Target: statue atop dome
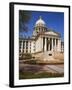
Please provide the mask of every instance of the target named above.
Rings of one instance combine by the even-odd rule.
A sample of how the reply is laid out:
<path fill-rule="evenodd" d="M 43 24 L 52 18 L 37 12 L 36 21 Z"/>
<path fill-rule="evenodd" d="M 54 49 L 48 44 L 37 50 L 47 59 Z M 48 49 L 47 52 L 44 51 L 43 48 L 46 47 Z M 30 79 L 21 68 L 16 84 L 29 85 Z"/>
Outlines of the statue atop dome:
<path fill-rule="evenodd" d="M 42 16 L 40 16 L 40 19 L 42 19 Z"/>

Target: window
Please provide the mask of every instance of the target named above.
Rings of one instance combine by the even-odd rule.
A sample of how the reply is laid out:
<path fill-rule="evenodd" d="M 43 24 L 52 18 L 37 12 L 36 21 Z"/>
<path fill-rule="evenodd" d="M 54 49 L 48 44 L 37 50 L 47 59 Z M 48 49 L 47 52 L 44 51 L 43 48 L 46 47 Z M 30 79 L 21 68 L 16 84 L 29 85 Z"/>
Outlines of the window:
<path fill-rule="evenodd" d="M 30 48 L 31 50 L 31 47 Z"/>
<path fill-rule="evenodd" d="M 34 50 L 35 52 L 35 47 Z"/>
<path fill-rule="evenodd" d="M 21 52 L 21 50 L 18 51 Z"/>
<path fill-rule="evenodd" d="M 28 41 L 26 41 L 26 49 L 28 49 Z"/>
<path fill-rule="evenodd" d="M 28 48 L 26 51 L 27 54 L 28 50 Z"/>
<path fill-rule="evenodd" d="M 25 41 L 23 41 L 23 50 L 25 47 Z"/>
<path fill-rule="evenodd" d="M 23 52 L 24 54 L 24 50 L 23 48 Z"/>
<path fill-rule="evenodd" d="M 21 49 L 21 45 L 19 45 L 19 49 Z"/>
<path fill-rule="evenodd" d="M 34 47 L 35 49 L 35 44 Z"/>
<path fill-rule="evenodd" d="M 35 42 L 34 43 L 35 45 Z"/>
<path fill-rule="evenodd" d="M 30 52 L 31 54 L 31 49 Z"/>
<path fill-rule="evenodd" d="M 31 43 L 30 41 L 30 45 L 31 47 Z"/>

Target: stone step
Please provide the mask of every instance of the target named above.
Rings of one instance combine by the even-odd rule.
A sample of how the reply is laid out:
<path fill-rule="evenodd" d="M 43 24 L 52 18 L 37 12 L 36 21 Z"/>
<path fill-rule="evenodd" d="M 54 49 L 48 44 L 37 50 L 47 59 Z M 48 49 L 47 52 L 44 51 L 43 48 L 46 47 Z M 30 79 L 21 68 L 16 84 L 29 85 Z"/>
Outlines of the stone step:
<path fill-rule="evenodd" d="M 47 61 L 47 60 L 50 61 L 55 61 L 53 60 L 57 61 L 55 60 L 59 61 L 63 58 L 63 54 L 61 53 L 54 52 L 50 51 L 46 52 L 42 53 L 44 52 L 37 54 L 36 58 L 38 58 L 36 59 Z"/>

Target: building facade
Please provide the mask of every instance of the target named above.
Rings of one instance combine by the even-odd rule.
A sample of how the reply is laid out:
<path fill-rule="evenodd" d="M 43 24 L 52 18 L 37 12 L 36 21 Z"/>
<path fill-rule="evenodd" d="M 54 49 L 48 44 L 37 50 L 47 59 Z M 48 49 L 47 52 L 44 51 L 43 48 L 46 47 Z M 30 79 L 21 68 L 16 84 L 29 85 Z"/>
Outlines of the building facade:
<path fill-rule="evenodd" d="M 31 54 L 36 53 L 43 53 L 50 52 L 51 54 L 55 52 L 64 52 L 64 43 L 61 41 L 61 37 L 60 33 L 56 32 L 53 30 L 47 28 L 46 25 L 46 24 L 42 18 L 40 17 L 36 22 L 35 24 L 33 33 L 31 38 L 20 38 L 19 41 L 19 52 L 22 53 L 33 53 Z"/>

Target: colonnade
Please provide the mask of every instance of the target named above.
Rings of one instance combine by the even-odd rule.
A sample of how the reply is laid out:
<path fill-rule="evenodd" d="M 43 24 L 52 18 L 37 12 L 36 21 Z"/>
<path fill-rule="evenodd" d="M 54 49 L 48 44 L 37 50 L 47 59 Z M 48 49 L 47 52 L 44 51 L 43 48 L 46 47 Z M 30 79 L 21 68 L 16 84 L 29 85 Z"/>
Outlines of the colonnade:
<path fill-rule="evenodd" d="M 60 39 L 54 38 L 43 37 L 43 51 L 58 51 L 56 50 L 60 48 Z"/>

